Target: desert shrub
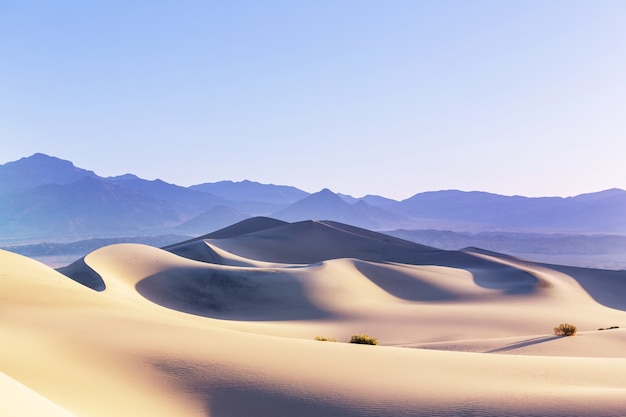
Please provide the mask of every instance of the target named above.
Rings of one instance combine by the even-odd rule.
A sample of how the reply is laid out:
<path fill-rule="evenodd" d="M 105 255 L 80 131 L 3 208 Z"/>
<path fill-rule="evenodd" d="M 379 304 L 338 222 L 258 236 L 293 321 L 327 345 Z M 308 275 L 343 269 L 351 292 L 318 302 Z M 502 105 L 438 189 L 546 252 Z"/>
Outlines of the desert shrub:
<path fill-rule="evenodd" d="M 356 334 L 351 337 L 350 343 L 360 344 L 377 345 L 378 345 L 378 341 L 377 339 L 366 334 Z"/>
<path fill-rule="evenodd" d="M 336 342 L 337 341 L 333 338 L 329 338 L 322 336 L 317 336 L 316 335 L 315 340 L 320 341 Z"/>
<path fill-rule="evenodd" d="M 610 326 L 612 327 L 602 328 L 597 329 L 599 330 L 606 330 L 617 329 L 620 327 L 618 326 Z"/>
<path fill-rule="evenodd" d="M 572 336 L 576 334 L 577 330 L 576 326 L 572 324 L 567 323 L 563 323 L 558 326 L 554 328 L 554 331 L 555 335 L 562 336 Z"/>

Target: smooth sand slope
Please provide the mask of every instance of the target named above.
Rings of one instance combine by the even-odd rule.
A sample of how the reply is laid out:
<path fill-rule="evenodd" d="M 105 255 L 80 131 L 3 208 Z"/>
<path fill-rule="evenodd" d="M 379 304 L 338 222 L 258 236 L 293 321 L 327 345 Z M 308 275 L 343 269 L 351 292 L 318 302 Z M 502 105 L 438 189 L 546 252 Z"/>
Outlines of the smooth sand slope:
<path fill-rule="evenodd" d="M 112 245 L 96 251 L 59 272 L 19 255 L 0 251 L 0 328 L 4 342 L 0 348 L 0 415 L 97 416 L 503 416 L 624 416 L 626 403 L 626 273 L 542 265 L 479 250 L 447 252 L 333 222 L 286 223 L 267 219 L 250 219 L 222 231 L 161 250 L 137 244 Z M 578 325 L 579 335 L 565 338 L 552 336 L 552 327 L 566 321 Z M 358 332 L 378 337 L 381 347 L 342 343 Z M 314 341 L 317 335 L 336 338 L 338 343 Z M 619 329 L 596 330 L 614 325 Z"/>

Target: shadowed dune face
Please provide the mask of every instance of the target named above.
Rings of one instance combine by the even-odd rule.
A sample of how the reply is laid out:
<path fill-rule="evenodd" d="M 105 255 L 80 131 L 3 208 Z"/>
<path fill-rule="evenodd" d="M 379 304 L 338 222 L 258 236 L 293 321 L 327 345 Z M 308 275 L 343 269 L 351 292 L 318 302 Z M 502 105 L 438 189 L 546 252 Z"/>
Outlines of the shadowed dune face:
<path fill-rule="evenodd" d="M 499 267 L 493 266 L 487 269 L 469 269 L 474 276 L 476 284 L 486 288 L 500 290 L 509 295 L 517 295 L 532 294 L 536 292 L 540 286 L 540 282 L 536 277 L 529 273 L 504 265 Z"/>
<path fill-rule="evenodd" d="M 599 303 L 608 307 L 626 311 L 626 307 L 625 303 L 626 297 L 626 270 L 614 271 L 561 266 L 547 265 L 555 270 L 562 272 L 571 276 Z"/>
<path fill-rule="evenodd" d="M 202 262 L 219 264 L 223 263 L 219 255 L 213 250 L 202 240 L 196 240 L 190 242 L 172 246 L 167 249 L 169 252 L 185 258 Z"/>
<path fill-rule="evenodd" d="M 176 245 L 169 246 L 164 249 L 183 257 L 209 263 L 221 263 L 225 261 L 210 247 L 213 246 L 241 257 L 258 261 L 291 264 L 309 264 L 334 259 L 351 258 L 369 261 L 392 262 L 416 265 L 434 265 L 471 270 L 475 277 L 476 283 L 487 288 L 509 290 L 512 294 L 529 292 L 537 282 L 533 276 L 505 265 L 499 264 L 459 251 L 446 251 L 418 244 L 364 229 L 335 222 L 325 221 L 305 221 L 293 223 L 287 223 L 264 218 L 252 218 L 220 231 Z M 491 278 L 494 267 L 500 268 L 499 278 L 495 280 Z"/>
<path fill-rule="evenodd" d="M 266 217 L 254 217 L 256 218 L 247 219 L 233 225 L 214 232 L 204 236 L 201 238 L 208 239 L 220 239 L 242 235 L 282 226 L 289 223 L 279 220 Z"/>
<path fill-rule="evenodd" d="M 106 286 L 104 281 L 100 275 L 86 264 L 84 258 L 82 258 L 65 267 L 58 268 L 57 271 L 79 283 L 84 285 L 97 291 L 102 291 L 106 289 Z"/>
<path fill-rule="evenodd" d="M 470 298 L 472 294 L 463 294 L 459 291 L 455 291 L 442 285 L 442 280 L 456 275 L 456 281 L 471 279 L 471 274 L 466 273 L 458 277 L 460 270 L 455 271 L 451 269 L 433 267 L 429 269 L 412 267 L 400 264 L 396 265 L 374 263 L 372 262 L 356 261 L 355 265 L 356 269 L 367 278 L 387 292 L 399 298 L 409 301 L 425 302 L 430 301 L 451 301 Z"/>
<path fill-rule="evenodd" d="M 432 265 L 469 270 L 473 275 L 475 283 L 485 288 L 501 290 L 512 295 L 531 294 L 536 290 L 539 282 L 533 275 L 510 266 L 480 258 L 460 251 L 445 251 L 417 244 L 363 229 L 332 222 L 307 221 L 290 224 L 281 224 L 268 228 L 253 227 L 251 232 L 242 233 L 237 235 L 231 234 L 226 239 L 212 239 L 206 241 L 219 248 L 243 257 L 260 261 L 293 264 L 307 264 L 341 258 L 351 258 L 370 261 L 393 262 L 416 265 Z M 183 247 L 169 249 L 175 253 L 205 262 L 222 263 L 211 248 L 200 248 L 197 241 L 187 248 Z M 378 274 L 365 274 L 375 279 Z M 254 225 L 253 218 L 247 224 Z M 195 250 L 192 256 L 185 254 Z M 446 298 L 441 293 L 438 297 Z M 406 297 L 398 294 L 400 298 Z"/>
<path fill-rule="evenodd" d="M 504 293 L 511 295 L 521 295 L 534 293 L 538 288 L 543 287 L 545 283 L 540 282 L 534 275 L 513 266 L 483 258 L 474 256 L 471 254 L 460 251 L 440 251 L 429 254 L 417 254 L 407 263 L 417 265 L 435 265 L 452 268 L 461 269 L 471 272 L 475 283 L 484 288 L 496 290 L 500 290 Z"/>
<path fill-rule="evenodd" d="M 163 256 L 164 252 L 154 249 L 147 251 L 131 245 L 98 251 L 89 256 L 90 264 L 78 262 L 61 271 L 77 281 L 96 289 L 104 287 L 101 276 L 133 275 L 132 284 L 140 295 L 153 302 L 178 311 L 219 319 L 252 321 L 326 320 L 347 314 L 356 317 L 367 315 L 378 307 L 393 312 L 405 303 L 446 302 L 486 302 L 497 299 L 498 294 L 515 297 L 549 293 L 550 283 L 527 269 L 515 267 L 513 257 L 499 261 L 486 255 L 454 251 L 442 251 L 350 226 L 312 221 L 289 224 L 262 221 L 259 226 L 251 219 L 232 229 L 229 238 L 205 240 L 200 238 L 170 247 L 171 251 L 202 262 L 185 261 L 175 255 Z M 290 260 L 299 262 L 274 268 L 270 262 L 285 262 Z M 234 248 L 235 255 L 225 251 L 224 247 Z M 243 258 L 251 253 L 256 260 Z"/>
<path fill-rule="evenodd" d="M 153 359 L 149 364 L 157 371 L 164 374 L 174 376 L 177 381 L 183 385 L 184 389 L 203 399 L 203 405 L 207 416 L 296 416 L 309 417 L 330 416 L 357 417 L 386 415 L 385 410 L 365 402 L 356 406 L 347 402 L 337 401 L 337 394 L 326 393 L 326 395 L 314 394 L 304 395 L 294 395 L 294 387 L 286 387 L 269 380 L 262 384 L 254 383 L 249 380 L 240 380 L 235 384 L 230 381 L 224 381 L 224 365 L 210 366 L 200 362 L 172 361 L 164 361 L 160 359 Z M 208 379 L 207 375 L 213 376 Z"/>
<path fill-rule="evenodd" d="M 169 308 L 198 315 L 229 320 L 262 321 L 337 319 L 346 315 L 352 317 L 366 317 L 377 311 L 400 311 L 413 303 L 438 302 L 487 302 L 501 292 L 477 286 L 470 272 L 464 270 L 437 266 L 419 266 L 369 262 L 350 259 L 338 259 L 304 266 L 287 266 L 279 268 L 254 268 L 199 264 L 195 267 L 168 267 L 137 282 L 136 287 L 139 294 L 151 301 Z"/>
<path fill-rule="evenodd" d="M 278 270 L 264 269 L 209 269 L 173 268 L 150 276 L 137 283 L 136 288 L 139 293 L 149 300 L 169 308 L 193 314 L 222 319 L 254 321 L 259 320 L 290 320 L 321 319 L 329 316 L 315 305 L 307 298 L 304 286 L 292 275 Z"/>

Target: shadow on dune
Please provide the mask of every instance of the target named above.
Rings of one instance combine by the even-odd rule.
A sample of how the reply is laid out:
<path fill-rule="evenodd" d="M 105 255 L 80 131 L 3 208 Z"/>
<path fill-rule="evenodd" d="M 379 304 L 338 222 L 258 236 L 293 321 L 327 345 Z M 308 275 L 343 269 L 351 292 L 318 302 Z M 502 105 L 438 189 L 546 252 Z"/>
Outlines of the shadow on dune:
<path fill-rule="evenodd" d="M 355 262 L 355 268 L 362 274 L 375 284 L 393 296 L 410 301 L 422 302 L 429 301 L 450 301 L 460 298 L 457 294 L 418 279 L 400 271 L 385 267 L 385 264 L 378 264 L 366 262 Z"/>
<path fill-rule="evenodd" d="M 626 311 L 626 270 L 609 270 L 588 268 L 541 263 L 529 262 L 532 264 L 538 265 L 567 275 L 575 280 L 596 302 L 607 307 L 619 310 Z M 468 248 L 463 250 L 472 253 L 480 253 L 504 259 L 520 262 L 528 262 L 512 256 L 497 253 L 477 248 Z M 539 286 L 549 286 L 550 284 L 540 279 Z"/>
<path fill-rule="evenodd" d="M 249 416 L 266 417 L 285 416 L 312 417 L 326 416 L 359 417 L 389 416 L 390 411 L 385 410 L 384 404 L 377 409 L 368 404 L 364 404 L 359 407 L 355 406 L 343 406 L 338 402 L 334 403 L 323 397 L 308 397 L 300 395 L 290 395 L 278 387 L 258 387 L 224 387 L 211 391 L 210 395 L 207 395 L 206 408 L 208 416 Z"/>
<path fill-rule="evenodd" d="M 271 270 L 251 269 L 234 271 L 178 268 L 173 268 L 148 277 L 135 284 L 137 291 L 148 300 L 168 308 L 192 314 L 218 319 L 252 321 L 271 321 L 316 319 L 327 318 L 328 314 L 310 302 L 302 284 L 289 275 Z"/>
<path fill-rule="evenodd" d="M 184 390 L 203 400 L 206 415 L 219 417 L 234 416 L 266 416 L 270 417 L 281 416 L 315 417 L 322 416 L 360 417 L 389 416 L 390 412 L 385 410 L 384 404 L 379 407 L 372 407 L 372 404 L 345 404 L 327 397 L 306 394 L 293 390 L 283 384 L 266 380 L 256 381 L 252 378 L 245 380 L 239 380 L 234 384 L 230 375 L 239 373 L 227 365 L 190 362 L 180 360 L 170 361 L 159 359 L 151 363 L 152 367 L 162 373 L 169 376 Z"/>
<path fill-rule="evenodd" d="M 216 264 L 223 264 L 221 257 L 206 244 L 204 240 L 195 240 L 185 243 L 183 243 L 164 248 L 166 250 L 172 253 L 185 258 L 202 262 Z"/>
<path fill-rule="evenodd" d="M 588 407 L 581 407 L 581 401 L 571 405 L 571 398 L 560 396 L 542 397 L 548 404 L 530 405 L 526 396 L 522 399 L 515 393 L 508 398 L 499 391 L 495 396 L 492 388 L 488 387 L 478 391 L 487 393 L 491 388 L 491 395 L 474 396 L 475 390 L 470 388 L 462 396 L 443 393 L 433 398 L 418 389 L 410 399 L 387 390 L 382 395 L 366 396 L 349 386 L 335 390 L 331 395 L 314 387 L 307 389 L 306 376 L 301 376 L 302 382 L 292 382 L 283 377 L 267 377 L 250 368 L 232 366 L 227 363 L 203 363 L 195 361 L 169 360 L 159 358 L 148 362 L 152 368 L 168 377 L 178 389 L 201 400 L 204 414 L 213 417 L 253 416 L 258 417 L 281 417 L 285 416 L 310 417 L 330 416 L 337 417 L 496 417 L 512 414 L 527 417 L 562 417 L 576 415 L 619 415 L 611 412 L 619 408 L 610 405 L 601 409 L 596 404 L 587 402 Z M 363 369 L 371 369 L 368 383 L 386 390 L 376 373 L 377 367 L 363 362 Z M 470 386 L 471 382 L 461 382 L 451 379 L 449 383 L 450 388 Z M 417 366 L 415 380 L 430 379 L 429 375 L 421 375 Z M 329 369 L 329 373 L 343 371 L 339 362 L 334 369 Z M 302 355 L 303 362 L 313 359 Z M 275 364 L 280 369 L 280 358 Z M 551 403 L 557 404 L 557 409 Z"/>
<path fill-rule="evenodd" d="M 205 240 L 215 246 L 239 256 L 259 261 L 292 264 L 311 264 L 334 259 L 349 258 L 374 262 L 394 262 L 413 265 L 432 265 L 464 269 L 471 272 L 477 285 L 485 288 L 497 290 L 510 295 L 534 294 L 540 281 L 531 274 L 513 267 L 478 257 L 462 251 L 447 251 L 411 242 L 369 230 L 330 221 L 306 221 L 287 223 L 265 218 L 252 218 L 218 232 L 165 248 L 169 251 L 184 257 L 211 263 L 221 263 L 219 257 L 205 244 Z M 412 301 L 427 301 L 451 299 L 452 295 L 441 289 L 427 288 L 428 284 L 411 283 L 409 294 L 397 285 L 375 273 L 370 269 L 362 272 L 384 289 L 396 296 Z"/>
<path fill-rule="evenodd" d="M 510 344 L 506 346 L 494 349 L 484 352 L 485 353 L 494 353 L 505 352 L 529 346 L 547 342 L 560 338 L 559 336 L 552 335 L 554 336 L 546 336 L 538 337 L 518 342 Z"/>
<path fill-rule="evenodd" d="M 566 274 L 574 278 L 593 299 L 604 306 L 619 310 L 626 311 L 626 270 L 614 271 L 565 266 L 551 265 L 543 265 L 549 268 Z"/>
<path fill-rule="evenodd" d="M 100 275 L 85 263 L 84 258 L 82 258 L 65 267 L 55 269 L 62 274 L 75 281 L 96 291 L 104 291 L 106 288 L 105 282 Z"/>
<path fill-rule="evenodd" d="M 463 269 L 471 272 L 475 284 L 481 287 L 495 290 L 499 290 L 508 295 L 522 295 L 535 293 L 541 283 L 536 277 L 525 271 L 506 265 L 471 255 L 462 251 L 441 251 L 434 253 L 416 255 L 409 263 L 416 265 L 432 265 Z"/>

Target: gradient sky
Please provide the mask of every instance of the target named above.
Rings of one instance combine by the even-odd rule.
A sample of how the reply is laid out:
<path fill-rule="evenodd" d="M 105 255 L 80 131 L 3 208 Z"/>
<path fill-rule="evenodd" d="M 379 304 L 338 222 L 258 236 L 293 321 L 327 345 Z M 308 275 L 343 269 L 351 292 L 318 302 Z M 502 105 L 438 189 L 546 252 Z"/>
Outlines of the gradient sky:
<path fill-rule="evenodd" d="M 228 179 L 292 185 L 313 193 L 327 186 L 334 191 L 359 196 L 372 193 L 402 200 L 418 192 L 443 189 L 480 190 L 509 195 L 573 195 L 626 185 L 626 1 L 347 1 L 63 1 L 0 0 L 0 164 L 39 152 L 67 159 L 102 176 L 130 173 L 184 185 Z"/>

